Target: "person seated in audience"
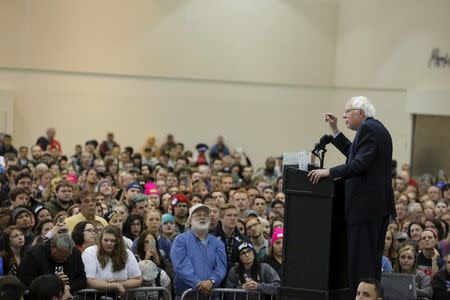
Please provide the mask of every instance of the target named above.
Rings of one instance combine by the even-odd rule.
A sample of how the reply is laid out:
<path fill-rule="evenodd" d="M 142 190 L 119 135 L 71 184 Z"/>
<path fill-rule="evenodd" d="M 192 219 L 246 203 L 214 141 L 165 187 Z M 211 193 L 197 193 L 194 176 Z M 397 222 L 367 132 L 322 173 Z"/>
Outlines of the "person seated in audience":
<path fill-rule="evenodd" d="M 432 288 L 430 282 L 430 277 L 426 275 L 422 272 L 416 269 L 416 252 L 414 246 L 408 245 L 403 247 L 398 251 L 397 256 L 397 260 L 395 264 L 394 272 L 399 273 L 405 273 L 414 274 L 416 283 L 417 293 L 417 297 L 427 298 L 431 299 L 433 294 Z"/>
<path fill-rule="evenodd" d="M 422 272 L 430 278 L 435 275 L 438 271 L 444 264 L 444 262 L 440 255 L 439 251 L 436 249 L 437 243 L 437 233 L 434 229 L 430 228 L 426 228 L 421 234 L 421 251 L 418 252 L 417 257 L 417 270 Z"/>
<path fill-rule="evenodd" d="M 88 221 L 83 221 L 75 225 L 73 232 L 72 230 L 71 236 L 74 242 L 76 247 L 80 250 L 81 254 L 88 247 L 96 244 L 98 236 L 97 237 L 97 232 L 92 222 Z"/>
<path fill-rule="evenodd" d="M 25 254 L 19 266 L 17 276 L 21 279 L 23 283 L 29 287 L 33 279 L 40 275 L 53 274 L 57 275 L 66 285 L 69 292 L 74 293 L 79 290 L 85 288 L 86 282 L 86 278 L 83 263 L 80 252 L 75 246 L 73 241 L 69 234 L 65 233 L 61 233 L 53 236 L 50 240 L 43 244 L 30 248 Z"/>
<path fill-rule="evenodd" d="M 87 286 L 91 288 L 110 291 L 114 294 L 123 296 L 125 293 L 125 289 L 140 287 L 142 283 L 142 274 L 136 259 L 132 252 L 126 248 L 121 232 L 117 227 L 109 225 L 102 230 L 97 245 L 89 247 L 83 252 L 82 257 L 87 280 Z"/>
<path fill-rule="evenodd" d="M 250 291 L 258 292 L 265 295 L 276 295 L 280 284 L 280 279 L 276 271 L 268 264 L 259 262 L 256 258 L 256 253 L 252 243 L 244 242 L 239 244 L 238 248 L 239 252 L 239 261 L 237 265 L 231 268 L 226 279 L 225 288 L 241 288 Z M 249 299 L 258 299 L 258 296 L 249 296 Z M 246 298 L 244 295 L 242 299 Z"/>
<path fill-rule="evenodd" d="M 445 238 L 444 230 L 440 221 L 441 220 L 439 220 L 435 218 L 430 218 L 432 219 L 426 219 L 424 223 L 425 228 L 430 228 L 434 230 L 437 234 L 437 240 L 440 241 Z"/>
<path fill-rule="evenodd" d="M 267 257 L 263 258 L 262 262 L 269 264 L 277 273 L 280 278 L 282 278 L 282 274 L 283 252 L 283 232 L 284 232 L 283 228 L 275 228 L 272 235 L 271 244 L 268 250 Z"/>
<path fill-rule="evenodd" d="M 450 299 L 450 254 L 447 254 L 444 258 L 445 262 L 445 266 L 440 270 L 433 276 L 431 281 L 431 285 L 433 289 L 433 300 L 446 300 Z"/>
<path fill-rule="evenodd" d="M 25 244 L 25 238 L 23 233 L 17 226 L 11 225 L 4 230 L 3 234 L 5 245 L 5 251 L 0 252 L 0 256 L 3 262 L 3 266 L 2 275 L 16 275 L 20 264 L 27 248 Z"/>
<path fill-rule="evenodd" d="M 45 237 L 48 232 L 52 230 L 55 226 L 52 220 L 50 219 L 46 219 L 41 221 L 39 221 L 34 230 L 35 238 L 33 242 L 33 244 L 36 240 L 36 239 Z"/>
<path fill-rule="evenodd" d="M 355 300 L 382 300 L 383 298 L 383 289 L 381 284 L 377 279 L 373 279 L 367 278 L 361 280 L 357 288 Z"/>
<path fill-rule="evenodd" d="M 35 300 L 57 300 L 72 299 L 70 292 L 66 287 L 64 283 L 61 279 L 56 276 L 51 274 L 37 276 L 33 281 L 30 286 L 29 294 L 29 298 Z"/>
<path fill-rule="evenodd" d="M 7 276 L 0 277 L 0 300 L 21 300 L 25 299 L 23 297 L 26 291 L 26 287 L 25 286 L 16 276 L 12 275 L 5 275 Z"/>

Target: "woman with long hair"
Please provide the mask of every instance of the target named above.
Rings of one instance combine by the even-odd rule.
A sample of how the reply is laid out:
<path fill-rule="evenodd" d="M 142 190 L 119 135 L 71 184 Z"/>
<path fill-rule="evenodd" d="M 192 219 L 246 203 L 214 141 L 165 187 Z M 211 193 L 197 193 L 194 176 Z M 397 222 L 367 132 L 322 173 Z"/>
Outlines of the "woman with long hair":
<path fill-rule="evenodd" d="M 249 291 L 252 291 L 267 295 L 276 295 L 278 288 L 280 285 L 280 279 L 276 271 L 269 265 L 265 263 L 259 263 L 256 257 L 256 253 L 252 244 L 247 242 L 239 243 L 238 249 L 239 251 L 239 261 L 237 265 L 231 268 L 226 279 L 225 288 L 242 288 Z M 255 299 L 259 298 L 255 295 Z M 252 297 L 248 297 L 248 299 L 252 299 Z"/>
<path fill-rule="evenodd" d="M 4 243 L 4 251 L 0 252 L 0 255 L 3 261 L 3 275 L 16 275 L 18 269 L 22 259 L 26 250 L 24 234 L 17 226 L 13 225 L 8 227 L 3 231 Z"/>
<path fill-rule="evenodd" d="M 383 255 L 382 264 L 385 256 L 388 259 L 391 264 L 390 272 L 392 272 L 392 267 L 394 263 L 396 258 L 396 254 L 394 244 L 394 233 L 392 230 L 388 229 L 386 233 L 385 240 Z M 382 266 L 382 270 L 385 271 L 383 267 L 383 263 Z"/>
<path fill-rule="evenodd" d="M 97 232 L 95 228 L 93 223 L 89 221 L 82 221 L 78 223 L 77 223 L 74 228 L 71 234 L 71 235 L 76 247 L 80 250 L 81 254 L 88 247 L 96 244 L 97 242 Z"/>
<path fill-rule="evenodd" d="M 169 276 L 173 281 L 173 269 L 172 265 L 166 257 L 162 253 L 159 247 L 158 240 L 154 234 L 146 230 L 141 233 L 138 239 L 136 250 L 136 254 L 139 261 L 146 260 L 150 260 L 154 262 L 158 268 L 165 270 Z"/>
<path fill-rule="evenodd" d="M 130 214 L 126 219 L 123 225 L 123 230 L 122 228 L 123 235 L 133 241 L 140 235 L 145 228 L 144 220 L 142 216 L 135 214 Z"/>
<path fill-rule="evenodd" d="M 88 248 L 83 252 L 82 257 L 85 269 L 87 280 L 87 287 L 92 288 L 115 292 L 118 295 L 125 295 L 125 289 L 140 287 L 142 283 L 142 278 L 140 269 L 136 259 L 132 252 L 126 248 L 121 232 L 117 227 L 109 225 L 102 230 L 97 245 Z"/>
<path fill-rule="evenodd" d="M 397 254 L 397 258 L 394 269 L 394 272 L 399 273 L 406 273 L 413 274 L 415 278 L 417 290 L 417 297 L 427 298 L 432 299 L 432 288 L 430 282 L 430 278 L 422 272 L 416 270 L 416 253 L 415 249 L 413 245 L 406 245 L 399 250 Z"/>

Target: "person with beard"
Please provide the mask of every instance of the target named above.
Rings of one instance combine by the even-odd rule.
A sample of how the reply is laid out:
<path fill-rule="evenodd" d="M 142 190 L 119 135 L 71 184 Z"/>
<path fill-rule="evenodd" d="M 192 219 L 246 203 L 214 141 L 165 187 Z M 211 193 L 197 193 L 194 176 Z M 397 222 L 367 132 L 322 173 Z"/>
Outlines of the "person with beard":
<path fill-rule="evenodd" d="M 225 276 L 227 271 L 227 261 L 224 244 L 214 236 L 208 233 L 209 225 L 209 208 L 202 204 L 197 204 L 190 208 L 190 213 L 189 222 L 191 230 L 177 236 L 172 244 L 171 254 L 175 275 L 174 285 L 175 289 L 175 295 L 180 296 L 186 289 L 192 289 L 202 295 L 207 296 L 211 295 L 213 288 L 218 288 Z"/>
<path fill-rule="evenodd" d="M 266 159 L 265 164 L 266 168 L 262 168 L 257 171 L 255 175 L 255 178 L 264 178 L 266 182 L 275 183 L 278 177 L 282 175 L 280 170 L 279 167 L 276 167 L 276 159 L 272 156 L 270 156 Z"/>

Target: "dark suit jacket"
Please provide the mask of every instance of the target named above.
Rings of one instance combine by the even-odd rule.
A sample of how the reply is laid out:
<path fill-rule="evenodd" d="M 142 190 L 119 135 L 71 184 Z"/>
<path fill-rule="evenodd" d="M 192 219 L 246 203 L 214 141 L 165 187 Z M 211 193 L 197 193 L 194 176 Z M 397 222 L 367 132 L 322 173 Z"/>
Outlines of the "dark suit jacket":
<path fill-rule="evenodd" d="M 347 158 L 346 163 L 330 169 L 330 175 L 335 178 L 342 177 L 345 181 L 345 207 L 347 222 L 351 224 L 367 223 L 373 221 L 379 221 L 381 217 L 389 215 L 395 215 L 395 210 L 393 197 L 391 164 L 392 162 L 392 140 L 390 134 L 380 121 L 368 117 L 360 126 L 356 133 L 353 143 L 348 140 L 341 132 L 332 142 Z"/>

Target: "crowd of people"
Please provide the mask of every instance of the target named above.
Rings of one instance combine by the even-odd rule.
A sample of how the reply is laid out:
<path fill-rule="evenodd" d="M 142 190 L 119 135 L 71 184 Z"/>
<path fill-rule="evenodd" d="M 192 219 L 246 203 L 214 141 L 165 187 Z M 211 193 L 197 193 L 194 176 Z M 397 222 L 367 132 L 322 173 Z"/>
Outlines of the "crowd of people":
<path fill-rule="evenodd" d="M 283 261 L 284 194 L 282 189 L 281 160 L 269 156 L 262 168 L 254 168 L 248 156 L 240 149 L 230 151 L 221 136 L 212 147 L 200 142 L 192 152 L 170 134 L 162 145 L 158 145 L 154 137 L 149 137 L 140 150 L 121 146 L 110 132 L 101 143 L 93 139 L 76 146 L 73 155 L 65 155 L 54 129 L 49 127 L 45 136 L 39 137 L 32 147 L 23 146 L 16 150 L 10 135 L 0 137 L 0 272 L 4 277 L 0 279 L 0 295 L 11 292 L 8 286 L 14 286 L 17 292 L 28 290 L 33 299 L 39 299 L 39 293 L 58 299 L 68 299 L 79 290 L 90 288 L 106 291 L 109 295 L 124 295 L 128 288 L 157 286 L 165 287 L 178 298 L 186 289 L 192 289 L 202 296 L 212 295 L 214 288 L 224 287 L 244 289 L 268 295 L 276 295 L 281 282 Z M 443 172 L 437 176 L 425 175 L 414 181 L 407 164 L 398 169 L 393 168 L 393 181 L 397 217 L 390 221 L 386 237 L 382 268 L 384 272 L 412 273 L 416 278 L 419 296 L 437 299 L 450 299 L 450 186 Z M 39 287 L 43 284 L 54 286 L 53 292 Z M 164 294 L 153 292 L 153 299 L 165 298 Z M 374 282 L 368 279 L 368 286 Z"/>
<path fill-rule="evenodd" d="M 73 155 L 65 155 L 60 143 L 55 137 L 57 131 L 51 127 L 30 149 L 25 146 L 15 149 L 10 135 L 4 135 L 0 140 L 0 248 L 1 274 L 9 281 L 13 275 L 34 295 L 39 292 L 31 289 L 38 280 L 58 280 L 64 288 L 51 297 L 69 299 L 82 289 L 91 288 L 104 291 L 106 296 L 124 295 L 127 289 L 156 286 L 163 287 L 179 298 L 188 288 L 204 296 L 210 295 L 215 287 L 240 288 L 269 295 L 277 294 L 282 272 L 282 258 L 284 202 L 280 164 L 276 158 L 267 158 L 265 167 L 255 170 L 246 154 L 240 150 L 230 151 L 220 136 L 215 145 L 198 144 L 194 151 L 187 150 L 169 134 L 164 144 L 158 146 L 154 137 L 149 137 L 141 149 L 135 151 L 132 147 L 121 147 L 111 132 L 107 134 L 105 141 L 87 140 L 83 146 L 76 145 Z M 152 299 L 165 298 L 165 293 L 152 292 Z"/>

